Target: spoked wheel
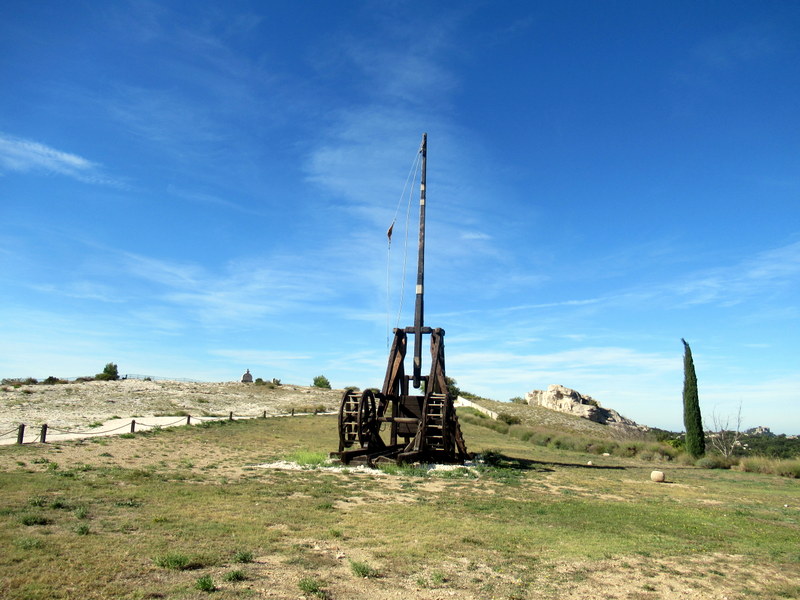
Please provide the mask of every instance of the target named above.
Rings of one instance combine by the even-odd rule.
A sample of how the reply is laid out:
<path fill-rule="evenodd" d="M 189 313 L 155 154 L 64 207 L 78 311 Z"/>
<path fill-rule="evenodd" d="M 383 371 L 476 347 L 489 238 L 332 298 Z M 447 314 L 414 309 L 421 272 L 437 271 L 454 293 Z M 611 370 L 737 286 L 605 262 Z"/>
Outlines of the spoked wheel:
<path fill-rule="evenodd" d="M 359 406 L 357 424 L 357 432 L 358 440 L 362 447 L 366 447 L 369 443 L 373 436 L 379 426 L 377 419 L 377 413 L 374 393 L 370 390 L 364 390 L 361 396 Z"/>
<path fill-rule="evenodd" d="M 359 429 L 361 398 L 357 392 L 352 390 L 345 390 L 341 403 L 338 418 L 338 425 L 340 441 L 340 452 L 347 448 L 351 447 L 360 437 L 358 433 Z"/>

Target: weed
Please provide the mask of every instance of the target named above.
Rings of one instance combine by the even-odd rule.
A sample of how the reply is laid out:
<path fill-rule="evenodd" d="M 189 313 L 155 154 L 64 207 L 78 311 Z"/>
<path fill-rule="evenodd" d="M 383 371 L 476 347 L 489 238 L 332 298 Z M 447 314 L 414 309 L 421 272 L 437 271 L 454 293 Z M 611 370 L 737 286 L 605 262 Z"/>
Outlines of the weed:
<path fill-rule="evenodd" d="M 57 499 L 53 501 L 49 505 L 51 509 L 56 509 L 71 510 L 72 508 L 68 503 L 61 499 Z"/>
<path fill-rule="evenodd" d="M 329 510 L 333 509 L 334 506 L 332 502 L 328 501 L 320 503 L 316 507 L 317 509 L 322 510 Z"/>
<path fill-rule="evenodd" d="M 117 437 L 124 439 L 132 439 L 136 437 L 135 433 L 125 433 L 120 435 Z"/>
<path fill-rule="evenodd" d="M 46 505 L 47 501 L 46 497 L 39 495 L 29 497 L 28 504 L 35 507 L 42 507 Z"/>
<path fill-rule="evenodd" d="M 337 529 L 329 529 L 328 533 L 330 537 L 335 538 L 343 538 L 343 533 L 341 530 Z"/>
<path fill-rule="evenodd" d="M 299 581 L 298 586 L 299 588 L 304 594 L 316 596 L 320 598 L 326 598 L 328 593 L 322 588 L 322 583 L 313 577 L 304 577 Z"/>
<path fill-rule="evenodd" d="M 366 563 L 352 560 L 350 560 L 350 564 L 351 570 L 355 576 L 363 578 L 374 578 L 378 576 L 378 572 L 373 568 Z"/>
<path fill-rule="evenodd" d="M 437 570 L 431 573 L 431 580 L 434 585 L 442 585 L 448 581 L 446 575 L 442 572 Z"/>
<path fill-rule="evenodd" d="M 142 506 L 142 502 L 134 498 L 129 498 L 115 502 L 115 506 L 122 507 L 136 508 Z"/>
<path fill-rule="evenodd" d="M 163 555 L 158 556 L 153 559 L 155 565 L 162 568 L 174 570 L 185 570 L 191 568 L 191 562 L 188 556 L 180 553 L 168 553 Z"/>
<path fill-rule="evenodd" d="M 28 514 L 24 515 L 20 518 L 20 522 L 24 525 L 28 526 L 43 525 L 48 525 L 52 522 L 47 518 L 40 515 L 32 515 Z"/>
<path fill-rule="evenodd" d="M 77 526 L 74 530 L 76 534 L 81 535 L 87 535 L 90 533 L 90 529 L 88 525 L 84 524 L 82 524 Z"/>
<path fill-rule="evenodd" d="M 249 563 L 254 560 L 254 556 L 253 552 L 249 551 L 240 550 L 234 554 L 233 561 L 237 563 Z"/>
<path fill-rule="evenodd" d="M 34 537 L 23 537 L 15 540 L 14 545 L 20 549 L 25 550 L 39 549 L 44 546 L 44 542 L 42 539 Z"/>
<path fill-rule="evenodd" d="M 214 583 L 210 575 L 205 575 L 198 578 L 195 584 L 195 588 L 201 591 L 208 592 L 212 592 L 218 590 Z"/>
<path fill-rule="evenodd" d="M 246 581 L 247 577 L 246 573 L 242 570 L 237 569 L 229 572 L 224 575 L 223 579 L 228 582 L 233 582 Z"/>

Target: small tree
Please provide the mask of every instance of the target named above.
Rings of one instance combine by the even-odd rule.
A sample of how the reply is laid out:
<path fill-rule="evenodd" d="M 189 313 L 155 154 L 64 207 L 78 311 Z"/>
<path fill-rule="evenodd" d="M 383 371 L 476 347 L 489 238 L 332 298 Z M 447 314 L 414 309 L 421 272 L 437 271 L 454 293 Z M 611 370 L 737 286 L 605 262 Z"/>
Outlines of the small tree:
<path fill-rule="evenodd" d="M 684 421 L 686 432 L 686 451 L 694 458 L 699 458 L 705 454 L 705 442 L 700 409 L 696 375 L 691 350 L 687 342 L 682 338 L 685 349 L 684 360 L 684 385 L 683 389 Z"/>
<path fill-rule="evenodd" d="M 118 368 L 115 363 L 107 363 L 104 368 L 102 373 L 97 374 L 95 378 L 98 380 L 102 380 L 106 381 L 111 380 L 119 380 Z"/>
<path fill-rule="evenodd" d="M 457 399 L 461 394 L 461 390 L 457 386 L 457 381 L 453 378 L 446 376 L 445 379 L 447 386 L 447 391 L 449 395 L 453 398 L 453 400 Z"/>
<path fill-rule="evenodd" d="M 313 378 L 313 386 L 315 387 L 327 389 L 332 389 L 329 381 L 324 375 L 320 375 Z"/>
<path fill-rule="evenodd" d="M 741 402 L 735 419 L 735 430 L 730 415 L 724 417 L 718 416 L 715 410 L 712 414 L 712 419 L 714 431 L 708 431 L 708 438 L 712 447 L 726 458 L 730 458 L 734 453 L 735 449 L 740 445 L 740 440 L 743 435 L 741 428 L 742 417 L 741 416 Z"/>

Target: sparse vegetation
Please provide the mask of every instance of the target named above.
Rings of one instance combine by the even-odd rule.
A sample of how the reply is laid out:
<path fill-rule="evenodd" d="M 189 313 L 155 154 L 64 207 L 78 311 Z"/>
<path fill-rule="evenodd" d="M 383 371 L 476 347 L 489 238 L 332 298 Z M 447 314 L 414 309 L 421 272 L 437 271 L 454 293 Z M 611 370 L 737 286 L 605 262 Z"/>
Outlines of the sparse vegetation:
<path fill-rule="evenodd" d="M 386 467 L 391 476 L 313 469 L 286 471 L 259 467 L 300 451 L 323 457 L 337 444 L 336 416 L 284 417 L 227 422 L 217 427 L 164 429 L 158 435 L 138 434 L 130 439 L 108 438 L 106 447 L 84 442 L 0 447 L 0 487 L 5 490 L 0 515 L 0 538 L 7 540 L 0 555 L 0 578 L 4 600 L 57 597 L 67 588 L 89 600 L 120 597 L 200 597 L 205 593 L 194 588 L 199 575 L 208 575 L 219 587 L 218 597 L 248 596 L 267 589 L 274 597 L 388 598 L 392 594 L 421 596 L 416 587 L 444 588 L 449 596 L 467 598 L 552 598 L 567 587 L 574 597 L 598 597 L 598 573 L 603 572 L 603 590 L 620 598 L 668 593 L 657 574 L 669 573 L 705 597 L 720 597 L 733 586 L 752 589 L 743 596 L 775 600 L 800 587 L 796 568 L 796 499 L 800 480 L 759 474 L 792 465 L 741 461 L 738 469 L 710 470 L 667 464 L 658 452 L 679 452 L 649 439 L 595 438 L 578 430 L 536 427 L 524 416 L 532 407 L 507 404 L 509 413 L 523 418 L 503 434 L 473 423 L 493 420 L 476 416 L 461 420 L 469 450 L 482 455 L 474 467 L 427 473 L 424 467 Z M 650 483 L 651 469 L 662 468 L 673 486 Z M 24 514 L 50 520 L 44 527 L 22 525 Z M 317 583 L 307 591 L 297 589 L 304 577 Z M 164 570 L 153 578 L 140 575 L 157 567 Z M 350 559 L 378 573 L 351 567 Z M 81 569 L 62 569 L 62 564 L 80 564 Z M 180 555 L 182 560 L 166 559 L 168 552 Z M 756 591 L 755 582 L 772 581 Z"/>

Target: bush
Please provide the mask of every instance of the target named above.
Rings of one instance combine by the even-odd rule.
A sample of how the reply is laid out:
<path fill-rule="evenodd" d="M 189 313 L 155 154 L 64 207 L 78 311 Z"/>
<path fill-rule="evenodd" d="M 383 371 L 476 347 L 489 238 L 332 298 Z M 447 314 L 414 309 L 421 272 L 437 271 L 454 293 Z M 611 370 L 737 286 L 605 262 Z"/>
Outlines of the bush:
<path fill-rule="evenodd" d="M 800 478 L 800 459 L 792 459 L 788 460 L 772 459 L 764 457 L 746 457 L 739 460 L 739 468 L 746 472 L 750 472 L 777 475 L 792 478 Z"/>
<path fill-rule="evenodd" d="M 331 385 L 328 379 L 324 375 L 320 375 L 313 378 L 313 387 L 315 387 L 327 389 L 331 389 Z"/>
<path fill-rule="evenodd" d="M 729 457 L 724 457 L 718 454 L 709 454 L 696 461 L 695 465 L 702 468 L 711 469 L 730 469 L 732 465 L 736 464 L 738 461 Z"/>
<path fill-rule="evenodd" d="M 512 403 L 519 404 L 527 404 L 527 403 L 524 398 L 523 398 L 519 396 L 515 396 L 517 397 L 513 397 L 508 400 Z"/>
<path fill-rule="evenodd" d="M 63 384 L 67 381 L 53 376 L 48 376 L 42 383 L 46 385 Z"/>
<path fill-rule="evenodd" d="M 95 378 L 97 380 L 106 381 L 113 380 L 115 381 L 119 379 L 118 368 L 115 363 L 107 363 L 104 368 L 102 373 L 97 374 Z"/>
<path fill-rule="evenodd" d="M 498 413 L 498 420 L 508 425 L 513 425 L 522 423 L 520 417 L 506 413 Z"/>

